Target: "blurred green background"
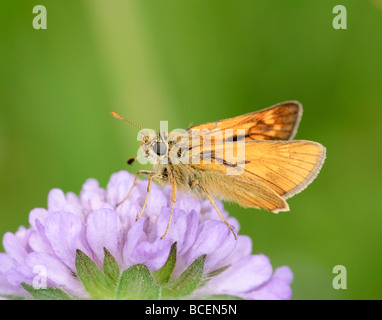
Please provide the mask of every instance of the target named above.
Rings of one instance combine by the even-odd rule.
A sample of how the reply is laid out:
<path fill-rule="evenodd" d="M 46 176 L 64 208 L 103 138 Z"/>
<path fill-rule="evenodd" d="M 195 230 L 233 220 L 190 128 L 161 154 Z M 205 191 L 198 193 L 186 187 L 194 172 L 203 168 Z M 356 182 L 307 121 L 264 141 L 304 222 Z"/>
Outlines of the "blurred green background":
<path fill-rule="evenodd" d="M 260 1 L 250 0 L 136 0 L 38 1 L 0 0 L 0 235 L 28 224 L 28 212 L 35 207 L 45 207 L 48 192 L 53 186 L 78 193 L 83 182 L 90 177 L 97 178 L 104 187 L 113 172 L 125 169 L 135 172 L 140 168 L 139 163 L 127 168 L 126 159 L 135 155 L 138 146 L 136 128 L 110 117 L 109 111 L 113 109 L 144 127 L 159 129 L 159 120 L 168 120 L 170 129 L 231 117 L 263 108 L 290 99 L 302 101 L 304 107 L 304 115 L 296 138 L 317 141 L 327 147 L 327 160 L 319 176 L 309 188 L 289 201 L 291 212 L 277 215 L 229 204 L 225 206 L 241 223 L 241 233 L 252 236 L 254 253 L 261 252 L 269 256 L 274 267 L 286 264 L 294 270 L 293 299 L 382 299 L 381 187 L 382 53 L 382 0 L 323 1 L 277 0 Z M 336 30 L 332 27 L 333 7 L 339 3 L 347 7 L 348 30 Z M 34 30 L 32 9 L 37 3 L 47 7 L 47 30 Z M 347 269 L 347 290 L 335 290 L 332 286 L 334 265 L 344 265 Z"/>

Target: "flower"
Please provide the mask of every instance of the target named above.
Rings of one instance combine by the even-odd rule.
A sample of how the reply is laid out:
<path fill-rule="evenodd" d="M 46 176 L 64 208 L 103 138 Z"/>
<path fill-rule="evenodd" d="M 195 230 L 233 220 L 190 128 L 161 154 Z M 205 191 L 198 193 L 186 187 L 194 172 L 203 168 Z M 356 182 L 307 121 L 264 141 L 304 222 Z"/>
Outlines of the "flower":
<path fill-rule="evenodd" d="M 239 235 L 237 241 L 208 200 L 197 200 L 188 195 L 178 194 L 169 231 L 164 239 L 159 239 L 166 229 L 171 207 L 171 189 L 153 184 L 143 216 L 135 221 L 142 207 L 147 191 L 147 180 L 140 180 L 126 201 L 117 206 L 131 188 L 134 180 L 132 175 L 124 170 L 112 175 L 106 189 L 101 188 L 96 180 L 88 179 L 83 186 L 79 196 L 70 192 L 66 194 L 60 189 L 54 189 L 49 192 L 47 209 L 39 208 L 33 209 L 29 215 L 29 228 L 20 227 L 15 234 L 8 232 L 3 237 L 4 253 L 0 253 L 0 296 L 7 298 L 63 299 L 68 298 L 86 299 L 90 298 L 143 299 L 201 299 L 216 296 L 230 298 L 259 299 L 291 299 L 292 271 L 284 265 L 274 271 L 268 257 L 262 254 L 252 255 L 252 241 L 248 236 Z M 239 223 L 225 211 L 221 202 L 216 203 L 229 223 L 238 231 Z M 137 279 L 144 279 L 145 289 L 136 283 Z M 136 290 L 137 286 L 143 290 Z"/>

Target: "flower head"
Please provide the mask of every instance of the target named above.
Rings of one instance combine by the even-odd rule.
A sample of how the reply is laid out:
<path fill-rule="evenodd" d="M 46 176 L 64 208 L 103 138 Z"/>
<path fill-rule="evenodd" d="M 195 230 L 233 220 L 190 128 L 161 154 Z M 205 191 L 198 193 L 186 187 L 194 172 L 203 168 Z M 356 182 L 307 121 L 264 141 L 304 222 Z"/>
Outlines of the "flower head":
<path fill-rule="evenodd" d="M 47 209 L 39 208 L 33 209 L 29 215 L 29 228 L 20 227 L 15 234 L 8 232 L 3 237 L 4 253 L 0 253 L 0 296 L 7 297 L 62 298 L 175 299 L 192 299 L 207 298 L 215 295 L 248 299 L 291 299 L 290 283 L 293 277 L 289 267 L 283 266 L 274 271 L 268 258 L 262 254 L 252 255 L 252 242 L 248 236 L 239 235 L 237 241 L 208 200 L 198 200 L 186 195 L 178 195 L 169 232 L 164 239 L 159 239 L 166 229 L 171 207 L 171 189 L 153 184 L 143 216 L 135 221 L 142 207 L 147 190 L 147 180 L 141 180 L 126 201 L 117 206 L 131 188 L 134 180 L 132 175 L 124 170 L 112 175 L 106 189 L 101 188 L 96 180 L 88 179 L 83 186 L 79 196 L 56 189 L 49 191 Z M 239 225 L 236 219 L 228 216 L 221 202 L 216 203 L 229 223 L 238 231 Z M 146 290 L 134 290 L 138 278 L 145 279 Z"/>

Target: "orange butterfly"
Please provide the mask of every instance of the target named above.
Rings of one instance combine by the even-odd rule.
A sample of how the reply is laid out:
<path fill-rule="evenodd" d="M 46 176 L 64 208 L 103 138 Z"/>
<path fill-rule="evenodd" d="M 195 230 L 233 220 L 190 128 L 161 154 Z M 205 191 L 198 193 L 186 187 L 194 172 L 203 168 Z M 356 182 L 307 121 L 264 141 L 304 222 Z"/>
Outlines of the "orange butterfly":
<path fill-rule="evenodd" d="M 128 198 L 137 182 L 138 176 L 145 173 L 149 176 L 147 192 L 143 207 L 137 219 L 142 216 L 147 202 L 152 180 L 162 184 L 170 184 L 172 188 L 172 206 L 167 228 L 162 238 L 166 235 L 169 229 L 176 200 L 176 191 L 191 193 L 201 198 L 208 198 L 222 219 L 237 238 L 232 226 L 227 222 L 217 207 L 213 198 L 233 201 L 244 207 L 263 208 L 272 212 L 290 211 L 286 200 L 304 189 L 315 179 L 325 160 L 325 148 L 319 143 L 302 140 L 291 141 L 296 133 L 302 114 L 302 105 L 295 101 L 287 101 L 263 110 L 220 121 L 193 126 L 182 132 L 148 132 L 142 129 L 141 152 L 144 157 L 151 160 L 154 166 L 154 171 L 138 171 L 131 189 L 126 197 L 119 204 Z M 116 113 L 112 112 L 113 116 L 133 124 Z M 137 158 L 132 158 L 127 162 L 131 164 Z"/>

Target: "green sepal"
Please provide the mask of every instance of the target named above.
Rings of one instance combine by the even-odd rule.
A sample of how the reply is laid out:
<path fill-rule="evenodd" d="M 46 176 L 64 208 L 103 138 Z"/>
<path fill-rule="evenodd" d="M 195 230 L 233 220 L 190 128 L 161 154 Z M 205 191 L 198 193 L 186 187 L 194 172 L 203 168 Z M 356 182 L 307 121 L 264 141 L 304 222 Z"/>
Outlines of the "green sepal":
<path fill-rule="evenodd" d="M 160 290 L 159 286 L 155 284 L 154 280 L 146 266 L 142 264 L 137 264 L 124 271 L 121 276 L 119 282 L 116 293 L 116 299 L 123 300 L 157 300 L 159 297 Z"/>
<path fill-rule="evenodd" d="M 177 247 L 177 243 L 175 242 L 171 247 L 171 249 L 167 260 L 165 264 L 159 270 L 152 272 L 152 275 L 154 279 L 158 285 L 163 285 L 167 283 L 168 283 L 176 263 Z"/>
<path fill-rule="evenodd" d="M 117 285 L 119 278 L 120 274 L 120 270 L 118 265 L 115 259 L 111 254 L 105 247 L 104 249 L 104 254 L 105 254 L 103 266 L 103 270 L 105 275 L 108 276 L 114 285 Z"/>
<path fill-rule="evenodd" d="M 112 281 L 109 276 L 105 275 L 87 255 L 80 250 L 77 250 L 76 259 L 75 263 L 77 271 L 77 275 L 86 290 L 92 298 L 97 299 L 104 299 L 113 298 L 115 290 L 115 285 Z"/>
<path fill-rule="evenodd" d="M 73 300 L 74 298 L 65 292 L 60 289 L 51 287 L 36 289 L 32 286 L 24 282 L 20 283 L 24 289 L 29 293 L 37 300 Z"/>
<path fill-rule="evenodd" d="M 198 287 L 201 287 L 205 285 L 208 281 L 214 277 L 215 277 L 223 272 L 230 267 L 230 265 L 226 265 L 207 274 L 202 276 L 202 277 L 199 283 Z"/>
<path fill-rule="evenodd" d="M 163 287 L 162 292 L 162 299 L 178 299 L 186 296 L 190 294 L 197 288 L 203 273 L 204 263 L 207 255 L 203 255 L 198 258 L 175 280 L 168 283 Z"/>

